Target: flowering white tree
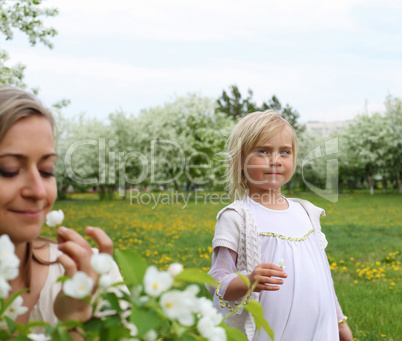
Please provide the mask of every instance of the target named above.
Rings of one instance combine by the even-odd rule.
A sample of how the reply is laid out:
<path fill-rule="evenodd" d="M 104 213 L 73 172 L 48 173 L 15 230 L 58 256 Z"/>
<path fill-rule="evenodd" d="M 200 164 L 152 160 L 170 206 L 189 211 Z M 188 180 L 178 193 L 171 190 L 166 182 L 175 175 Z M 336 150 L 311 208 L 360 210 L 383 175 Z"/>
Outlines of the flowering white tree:
<path fill-rule="evenodd" d="M 402 194 L 402 99 L 396 97 L 388 96 L 385 103 L 386 110 L 385 112 L 385 116 L 390 129 L 391 136 L 390 143 L 391 141 L 390 150 L 390 157 L 388 165 L 387 165 L 391 174 L 391 179 L 394 178 L 397 180 L 399 193 Z"/>
<path fill-rule="evenodd" d="M 44 8 L 42 4 L 44 0 L 0 0 L 0 33 L 5 36 L 6 40 L 13 39 L 13 29 L 17 29 L 27 35 L 30 43 L 33 47 L 38 41 L 51 49 L 53 46 L 49 38 L 54 37 L 57 33 L 55 29 L 51 27 L 45 27 L 43 23 L 43 18 L 55 16 L 58 14 L 58 10 L 53 8 Z M 25 66 L 19 63 L 13 66 L 8 66 L 9 55 L 5 50 L 0 48 L 0 84 L 13 85 L 24 88 L 26 85 L 23 80 Z"/>
<path fill-rule="evenodd" d="M 370 115 L 361 115 L 356 117 L 351 124 L 344 129 L 342 133 L 341 153 L 345 164 L 349 167 L 353 167 L 358 169 L 362 169 L 369 185 L 370 190 L 370 194 L 374 194 L 374 184 L 376 175 L 381 175 L 384 179 L 388 176 L 387 172 L 389 168 L 387 167 L 394 156 L 390 152 L 390 146 L 393 145 L 391 129 L 387 117 L 378 113 Z"/>
<path fill-rule="evenodd" d="M 219 113 L 215 114 L 215 103 L 213 99 L 193 94 L 181 97 L 158 107 L 154 107 L 141 113 L 138 119 L 138 142 L 141 149 L 150 159 L 150 174 L 149 183 L 165 185 L 171 183 L 178 192 L 180 183 L 187 182 L 189 187 L 193 184 L 206 184 L 212 182 L 221 176 L 223 168 L 222 161 L 215 155 L 224 150 L 224 144 L 233 123 L 230 119 Z"/>

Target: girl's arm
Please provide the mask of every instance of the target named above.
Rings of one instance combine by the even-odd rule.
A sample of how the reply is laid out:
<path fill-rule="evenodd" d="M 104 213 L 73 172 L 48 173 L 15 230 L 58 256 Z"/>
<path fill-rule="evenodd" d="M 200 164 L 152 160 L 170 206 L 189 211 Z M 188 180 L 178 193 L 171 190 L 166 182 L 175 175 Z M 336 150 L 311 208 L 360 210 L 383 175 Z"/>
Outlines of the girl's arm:
<path fill-rule="evenodd" d="M 219 247 L 214 249 L 211 269 L 209 273 L 215 280 L 220 281 L 220 285 L 219 292 L 221 297 L 228 301 L 233 301 L 244 297 L 249 289 L 244 281 L 236 274 L 237 270 L 236 264 L 237 262 L 237 253 L 230 249 L 223 247 Z M 264 290 L 273 291 L 279 290 L 279 285 L 283 284 L 283 280 L 280 278 L 286 278 L 287 276 L 283 269 L 276 265 L 268 263 L 262 263 L 257 266 L 251 274 L 243 273 L 250 281 L 251 286 L 254 282 L 258 282 L 254 290 L 254 291 L 259 292 Z"/>

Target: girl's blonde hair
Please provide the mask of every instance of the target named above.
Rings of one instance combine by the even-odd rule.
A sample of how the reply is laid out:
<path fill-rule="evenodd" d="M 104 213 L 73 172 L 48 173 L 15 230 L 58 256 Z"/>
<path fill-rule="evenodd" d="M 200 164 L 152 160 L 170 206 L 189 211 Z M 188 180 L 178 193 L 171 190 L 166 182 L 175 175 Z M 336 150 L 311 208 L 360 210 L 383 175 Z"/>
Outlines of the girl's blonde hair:
<path fill-rule="evenodd" d="M 7 86 L 2 86 L 0 89 L 0 142 L 5 134 L 15 122 L 23 118 L 33 115 L 42 116 L 48 120 L 51 125 L 53 132 L 55 125 L 54 119 L 50 111 L 44 107 L 40 101 L 33 95 L 21 89 Z"/>
<path fill-rule="evenodd" d="M 296 134 L 293 128 L 280 114 L 273 110 L 269 110 L 264 112 L 256 112 L 249 114 L 241 119 L 234 128 L 227 142 L 227 151 L 228 163 L 226 176 L 228 181 L 229 193 L 232 201 L 242 198 L 246 193 L 248 188 L 247 181 L 243 171 L 243 167 L 244 157 L 252 151 L 256 146 L 260 145 L 277 133 L 286 128 L 290 133 L 292 138 L 293 160 L 293 174 L 296 168 L 298 146 L 298 142 Z"/>

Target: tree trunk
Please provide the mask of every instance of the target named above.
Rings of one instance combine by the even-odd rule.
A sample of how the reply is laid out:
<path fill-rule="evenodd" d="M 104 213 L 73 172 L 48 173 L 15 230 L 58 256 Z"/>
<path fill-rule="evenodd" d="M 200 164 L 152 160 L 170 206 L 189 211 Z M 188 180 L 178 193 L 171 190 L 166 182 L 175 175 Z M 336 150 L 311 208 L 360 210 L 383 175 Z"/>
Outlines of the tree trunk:
<path fill-rule="evenodd" d="M 382 179 L 382 185 L 383 193 L 387 193 L 387 180 L 385 176 L 383 176 Z"/>
<path fill-rule="evenodd" d="M 369 177 L 368 175 L 368 183 L 370 190 L 370 195 L 373 195 L 374 193 L 374 177 L 370 175 Z"/>
<path fill-rule="evenodd" d="M 400 174 L 398 180 L 398 188 L 399 194 L 402 194 L 402 174 Z"/>

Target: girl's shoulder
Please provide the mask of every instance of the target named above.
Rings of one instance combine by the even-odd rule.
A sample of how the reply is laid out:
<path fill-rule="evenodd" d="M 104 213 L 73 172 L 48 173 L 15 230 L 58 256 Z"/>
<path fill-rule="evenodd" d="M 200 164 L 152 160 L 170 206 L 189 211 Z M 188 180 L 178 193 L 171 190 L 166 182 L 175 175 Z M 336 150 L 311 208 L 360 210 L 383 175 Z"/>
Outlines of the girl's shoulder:
<path fill-rule="evenodd" d="M 227 218 L 231 217 L 234 218 L 244 218 L 245 215 L 248 211 L 249 210 L 246 204 L 241 200 L 236 200 L 218 212 L 217 216 L 217 220 L 221 219 L 224 215 Z"/>
<path fill-rule="evenodd" d="M 318 216 L 319 217 L 320 215 L 325 216 L 325 210 L 311 203 L 310 201 L 298 198 L 286 198 L 286 199 L 300 204 L 307 212 L 309 216 L 314 215 Z"/>

